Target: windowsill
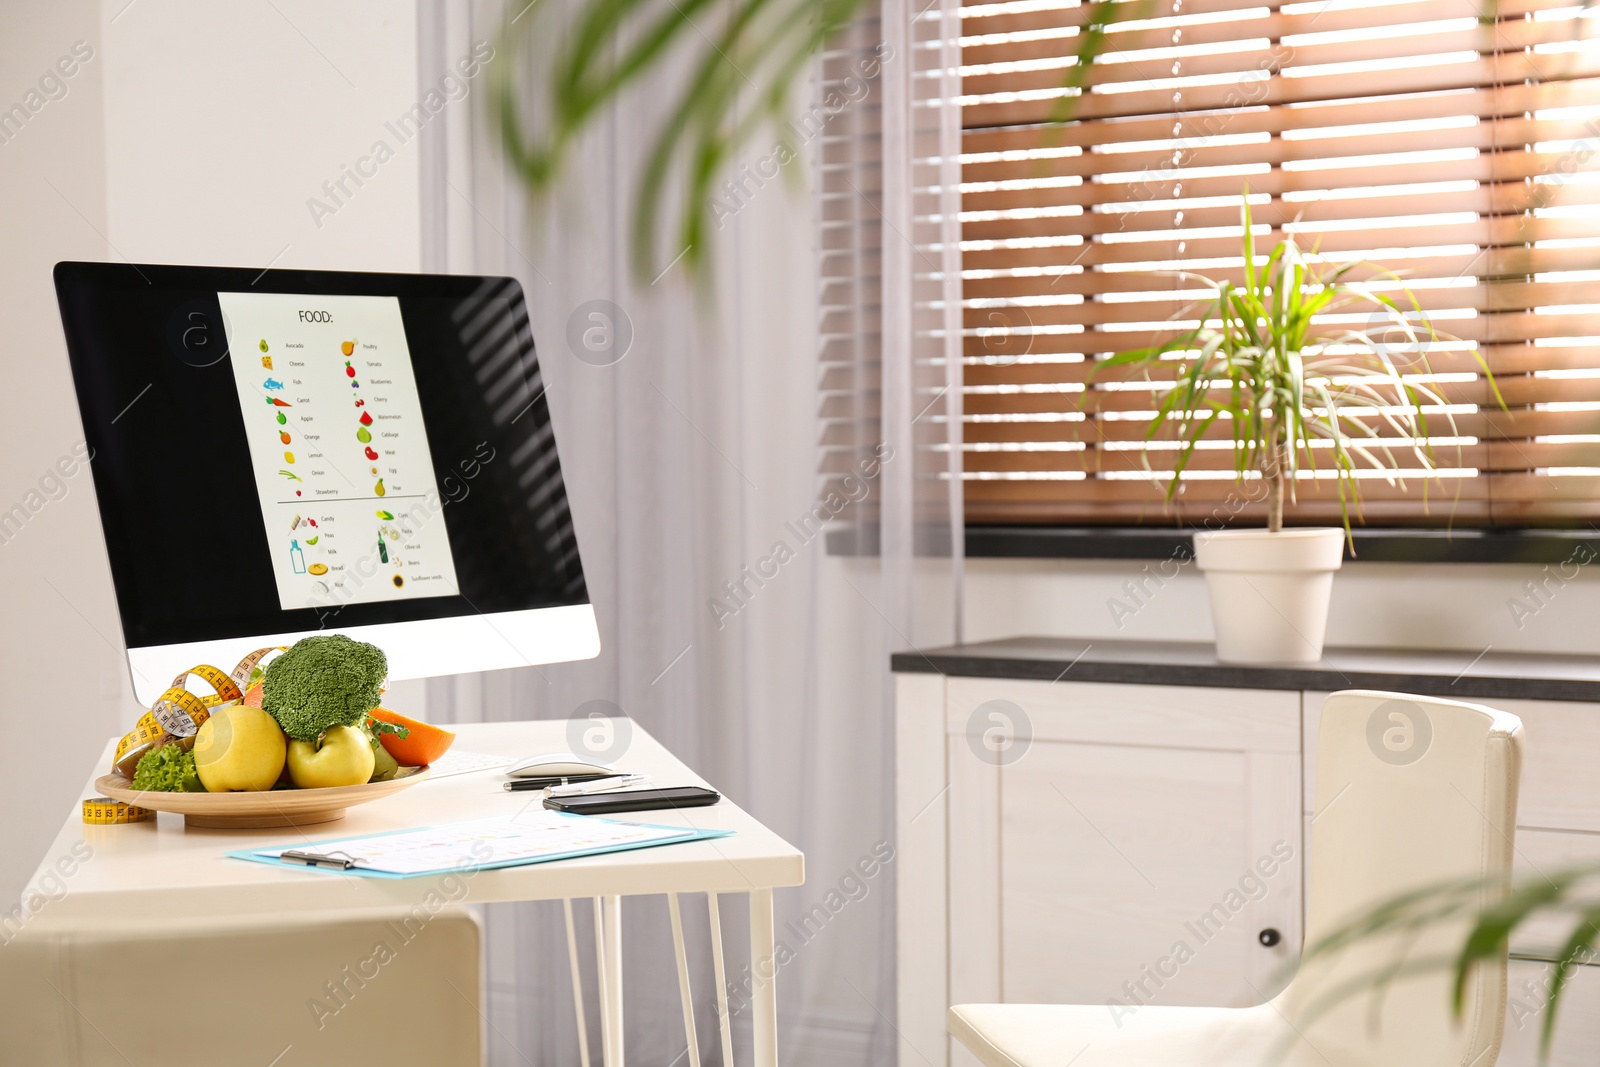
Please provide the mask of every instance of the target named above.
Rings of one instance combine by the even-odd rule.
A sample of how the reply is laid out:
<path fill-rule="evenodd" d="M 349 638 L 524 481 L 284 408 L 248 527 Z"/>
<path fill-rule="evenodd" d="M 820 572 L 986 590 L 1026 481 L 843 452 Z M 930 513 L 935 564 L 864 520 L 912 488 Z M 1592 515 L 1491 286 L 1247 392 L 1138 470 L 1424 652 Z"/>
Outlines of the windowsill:
<path fill-rule="evenodd" d="M 1514 530 L 1356 529 L 1353 533 L 1356 551 L 1353 558 L 1361 562 L 1450 563 L 1560 563 L 1583 551 L 1589 559 L 1600 555 L 1600 531 L 1590 528 L 1579 531 L 1555 530 Z M 965 555 L 969 558 L 1047 559 L 1162 559 L 1191 553 L 1191 530 L 1144 528 L 1013 526 L 968 526 L 965 536 Z M 827 552 L 833 556 L 876 555 L 876 530 L 835 529 L 827 534 Z"/>

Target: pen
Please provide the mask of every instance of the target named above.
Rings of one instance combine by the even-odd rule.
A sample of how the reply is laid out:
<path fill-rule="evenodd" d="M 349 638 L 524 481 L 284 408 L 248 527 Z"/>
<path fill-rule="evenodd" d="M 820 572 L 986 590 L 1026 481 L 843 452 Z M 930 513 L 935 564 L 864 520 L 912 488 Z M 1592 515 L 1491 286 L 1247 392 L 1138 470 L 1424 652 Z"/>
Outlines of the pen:
<path fill-rule="evenodd" d="M 325 855 L 298 850 L 285 850 L 279 854 L 279 859 L 286 862 L 302 863 L 307 866 L 346 870 L 353 869 L 356 865 L 354 860 L 334 854 Z"/>
<path fill-rule="evenodd" d="M 549 787 L 546 791 L 546 796 L 557 797 L 567 797 L 622 790 L 635 785 L 647 784 L 650 780 L 649 776 L 644 774 L 631 774 L 590 782 L 583 782 Z"/>
<path fill-rule="evenodd" d="M 607 774 L 590 774 L 559 777 L 546 777 L 514 778 L 502 784 L 505 791 L 523 791 L 588 782 L 597 782 L 603 780 L 614 780 L 624 775 L 609 773 Z"/>

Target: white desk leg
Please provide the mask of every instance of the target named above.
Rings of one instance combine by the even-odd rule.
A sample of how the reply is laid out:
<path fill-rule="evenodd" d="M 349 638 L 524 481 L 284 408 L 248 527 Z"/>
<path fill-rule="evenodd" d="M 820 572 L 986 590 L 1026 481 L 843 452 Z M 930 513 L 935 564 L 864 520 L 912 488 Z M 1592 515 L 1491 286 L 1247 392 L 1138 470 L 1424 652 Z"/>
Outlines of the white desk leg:
<path fill-rule="evenodd" d="M 624 1067 L 624 1039 L 621 901 L 621 896 L 608 896 L 603 898 L 605 925 L 604 951 L 606 974 L 603 998 L 607 1005 L 606 1014 L 610 1037 L 605 1067 Z"/>
<path fill-rule="evenodd" d="M 577 951 L 573 910 L 571 898 L 564 898 L 563 902 L 577 1032 L 580 1050 L 581 1067 L 590 1067 L 590 1058 L 581 975 Z"/>
<path fill-rule="evenodd" d="M 734 1062 L 725 965 L 718 899 L 717 893 L 707 893 L 715 979 L 717 988 L 718 1018 L 724 1067 L 734 1067 Z"/>
<path fill-rule="evenodd" d="M 753 976 L 754 980 L 752 1012 L 754 1047 L 754 1067 L 777 1067 L 778 1061 L 776 1023 L 775 956 L 775 939 L 772 888 L 750 890 L 750 934 Z"/>
<path fill-rule="evenodd" d="M 668 896 L 671 924 L 673 933 L 687 1046 L 688 1062 L 689 1067 L 700 1067 L 700 1060 L 683 931 L 678 894 L 669 892 Z"/>
<path fill-rule="evenodd" d="M 602 1062 L 608 1067 L 614 1067 L 607 963 L 604 908 L 601 897 L 594 897 L 593 902 L 593 919 L 602 1043 Z"/>

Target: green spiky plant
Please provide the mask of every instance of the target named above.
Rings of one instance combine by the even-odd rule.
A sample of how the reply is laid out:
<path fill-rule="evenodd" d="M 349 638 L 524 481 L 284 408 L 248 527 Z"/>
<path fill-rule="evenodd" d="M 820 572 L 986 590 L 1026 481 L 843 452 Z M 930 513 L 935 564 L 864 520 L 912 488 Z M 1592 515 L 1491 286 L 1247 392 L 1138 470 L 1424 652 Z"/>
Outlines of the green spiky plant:
<path fill-rule="evenodd" d="M 1176 271 L 1179 279 L 1204 285 L 1210 294 L 1178 313 L 1179 320 L 1196 323 L 1157 345 L 1116 354 L 1091 369 L 1091 381 L 1112 369 L 1144 370 L 1149 379 L 1165 381 L 1146 435 L 1147 443 L 1171 429 L 1179 442 L 1165 494 L 1172 501 L 1199 446 L 1216 431 L 1232 442 L 1234 473 L 1241 482 L 1256 471 L 1267 488 L 1268 530 L 1282 530 L 1285 504 L 1295 499 L 1297 474 L 1326 468 L 1334 475 L 1347 539 L 1361 500 L 1358 470 L 1377 469 L 1390 483 L 1398 482 L 1396 447 L 1408 452 L 1426 476 L 1436 474 L 1425 408 L 1446 402 L 1427 382 L 1426 346 L 1441 339 L 1409 289 L 1399 288 L 1402 303 L 1352 276 L 1360 270 L 1399 283 L 1398 275 L 1370 264 L 1352 263 L 1336 266 L 1302 250 L 1293 236 L 1285 236 L 1262 261 L 1257 256 L 1247 189 L 1242 207 L 1243 283 Z M 1327 323 L 1328 316 L 1369 315 L 1366 327 Z"/>

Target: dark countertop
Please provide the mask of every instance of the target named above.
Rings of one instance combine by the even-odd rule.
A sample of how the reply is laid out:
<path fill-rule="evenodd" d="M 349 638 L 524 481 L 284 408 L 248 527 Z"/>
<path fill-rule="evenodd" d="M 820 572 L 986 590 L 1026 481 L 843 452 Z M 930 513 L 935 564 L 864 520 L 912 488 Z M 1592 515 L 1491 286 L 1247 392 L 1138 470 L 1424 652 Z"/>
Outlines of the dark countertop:
<path fill-rule="evenodd" d="M 1320 663 L 1302 666 L 1252 666 L 1220 663 L 1211 643 L 1071 639 L 1023 637 L 893 654 L 892 669 L 897 672 L 943 674 L 947 676 L 1288 690 L 1376 689 L 1459 698 L 1512 698 L 1600 702 L 1600 656 L 1549 655 L 1493 652 L 1423 651 L 1328 647 Z"/>

